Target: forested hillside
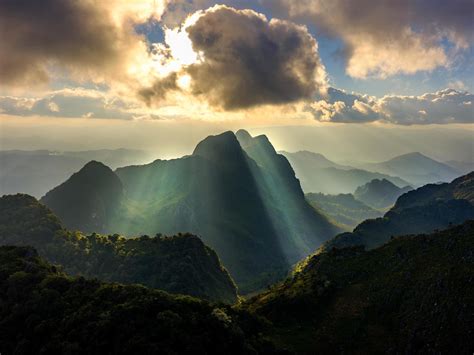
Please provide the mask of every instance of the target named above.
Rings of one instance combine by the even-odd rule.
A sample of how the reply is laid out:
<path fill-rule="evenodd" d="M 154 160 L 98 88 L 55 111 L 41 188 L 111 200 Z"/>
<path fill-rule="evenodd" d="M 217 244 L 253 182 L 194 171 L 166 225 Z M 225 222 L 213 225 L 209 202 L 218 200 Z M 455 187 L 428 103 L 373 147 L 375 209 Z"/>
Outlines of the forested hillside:
<path fill-rule="evenodd" d="M 264 317 L 274 325 L 263 333 L 280 346 L 299 353 L 354 353 L 358 354 L 401 353 L 417 353 L 470 354 L 474 349 L 474 297 L 474 220 L 460 226 L 437 233 L 398 237 L 381 247 L 365 252 L 362 247 L 329 250 L 315 254 L 300 264 L 292 278 L 249 300 L 241 307 Z"/>
<path fill-rule="evenodd" d="M 29 195 L 7 195 L 0 198 L 0 245 L 10 245 L 31 246 L 37 249 L 40 255 L 52 263 L 61 265 L 68 274 L 89 277 L 96 277 L 102 280 L 141 284 L 175 293 L 187 294 L 211 300 L 232 303 L 237 299 L 236 287 L 228 273 L 222 266 L 216 253 L 208 247 L 196 236 L 185 234 L 168 237 L 164 236 L 125 238 L 119 235 L 102 235 L 94 233 L 88 235 L 64 229 L 59 219 L 46 207 Z"/>

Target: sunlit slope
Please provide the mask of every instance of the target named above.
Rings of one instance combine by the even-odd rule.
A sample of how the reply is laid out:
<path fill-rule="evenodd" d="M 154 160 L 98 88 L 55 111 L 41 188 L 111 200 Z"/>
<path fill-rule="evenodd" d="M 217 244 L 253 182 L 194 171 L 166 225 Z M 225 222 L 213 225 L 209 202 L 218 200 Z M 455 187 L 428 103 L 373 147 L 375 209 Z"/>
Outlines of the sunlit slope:
<path fill-rule="evenodd" d="M 32 246 L 38 250 L 40 255 L 53 263 L 61 265 L 68 274 L 96 277 L 102 280 L 141 284 L 175 293 L 187 294 L 211 300 L 232 303 L 237 299 L 236 288 L 227 271 L 222 267 L 216 253 L 195 236 L 189 235 L 179 235 L 171 237 L 150 237 L 126 238 L 116 235 L 83 234 L 66 230 L 56 216 L 46 207 L 30 196 L 18 194 L 3 196 L 0 200 L 0 245 L 9 245 Z"/>
<path fill-rule="evenodd" d="M 437 229 L 442 229 L 452 225 L 460 224 L 469 219 L 474 219 L 474 172 L 454 180 L 450 183 L 437 184 L 430 184 L 408 192 L 399 197 L 395 205 L 383 217 L 364 221 L 356 227 L 352 233 L 342 233 L 324 244 L 326 248 L 339 247 L 354 245 L 363 245 L 369 248 L 378 246 L 388 241 L 393 236 L 420 233 L 429 233 Z"/>
<path fill-rule="evenodd" d="M 272 222 L 277 228 L 278 234 L 284 246 L 286 239 L 294 242 L 298 248 L 295 252 L 296 257 L 299 249 L 306 253 L 310 253 L 320 244 L 322 239 L 329 235 L 334 235 L 337 229 L 320 213 L 315 210 L 306 200 L 299 181 L 295 176 L 294 171 L 285 156 L 278 154 L 266 136 L 251 137 L 247 131 L 239 130 L 236 135 L 243 149 L 257 164 L 259 169 L 254 172 L 260 191 L 265 197 L 264 201 L 266 209 L 271 211 Z M 291 250 L 292 245 L 287 245 L 286 250 Z"/>
<path fill-rule="evenodd" d="M 360 354 L 405 353 L 431 353 L 470 354 L 474 349 L 472 331 L 474 324 L 474 282 L 473 254 L 474 250 L 474 222 L 470 221 L 458 227 L 428 235 L 415 235 L 396 238 L 385 245 L 369 252 L 360 247 L 328 250 L 308 258 L 299 268 L 293 277 L 248 301 L 243 307 L 269 320 L 273 326 L 263 334 L 282 346 L 298 353 L 310 354 L 317 353 L 325 354 L 340 353 Z"/>

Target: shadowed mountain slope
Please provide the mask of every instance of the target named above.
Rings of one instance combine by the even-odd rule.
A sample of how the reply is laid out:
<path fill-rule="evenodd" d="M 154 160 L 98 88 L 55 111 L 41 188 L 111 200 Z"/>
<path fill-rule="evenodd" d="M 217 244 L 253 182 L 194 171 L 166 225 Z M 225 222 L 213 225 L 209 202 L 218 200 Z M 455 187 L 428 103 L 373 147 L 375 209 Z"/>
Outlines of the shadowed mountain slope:
<path fill-rule="evenodd" d="M 120 204 L 123 196 L 123 187 L 121 181 L 110 168 L 99 162 L 91 161 L 84 166 L 80 171 L 74 174 L 65 182 L 47 193 L 40 201 L 52 209 L 65 224 L 69 229 L 103 233 L 107 231 L 107 224 L 112 218 L 118 205 Z"/>
<path fill-rule="evenodd" d="M 429 184 L 415 190 L 410 191 L 399 197 L 395 205 L 382 218 L 370 219 L 363 222 L 356 227 L 352 233 L 344 233 L 337 236 L 326 243 L 325 248 L 361 245 L 371 248 L 378 246 L 386 242 L 393 236 L 406 234 L 429 233 L 437 229 L 442 229 L 452 225 L 460 224 L 469 219 L 474 219 L 474 172 L 454 180 L 450 183 L 436 184 Z"/>
<path fill-rule="evenodd" d="M 349 231 L 351 230 L 361 222 L 367 219 L 374 218 L 381 216 L 383 213 L 373 208 L 354 198 L 355 197 L 351 194 L 327 195 L 319 193 L 310 193 L 305 195 L 309 203 L 314 207 L 319 210 Z"/>
<path fill-rule="evenodd" d="M 357 188 L 354 193 L 355 198 L 374 208 L 383 209 L 391 206 L 395 203 L 399 196 L 413 189 L 409 185 L 402 188 L 400 188 L 389 181 L 385 179 L 379 180 L 380 179 L 375 179 L 364 185 Z"/>

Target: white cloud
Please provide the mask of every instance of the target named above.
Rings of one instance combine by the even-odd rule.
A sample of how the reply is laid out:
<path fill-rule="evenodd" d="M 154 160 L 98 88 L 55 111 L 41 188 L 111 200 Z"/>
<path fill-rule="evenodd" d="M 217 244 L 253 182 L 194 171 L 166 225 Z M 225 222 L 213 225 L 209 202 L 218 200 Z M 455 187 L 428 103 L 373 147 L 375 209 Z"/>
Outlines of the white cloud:
<path fill-rule="evenodd" d="M 316 101 L 308 105 L 307 109 L 318 121 L 333 122 L 360 123 L 378 121 L 395 124 L 405 125 L 422 124 L 474 123 L 474 109 L 472 105 L 474 95 L 469 93 L 452 89 L 447 89 L 432 93 L 428 93 L 418 96 L 399 96 L 393 95 L 385 96 L 379 99 L 372 97 L 354 94 L 348 94 L 343 91 L 335 89 L 330 89 L 328 99 Z"/>
<path fill-rule="evenodd" d="M 382 78 L 398 74 L 411 74 L 421 71 L 431 71 L 439 67 L 449 67 L 451 63 L 451 56 L 473 44 L 474 40 L 474 23 L 472 15 L 474 11 L 474 2 L 470 0 L 433 1 L 429 0 L 354 0 L 350 1 L 344 0 L 262 0 L 264 5 L 273 10 L 275 14 L 314 25 L 321 33 L 341 39 L 344 46 L 343 53 L 346 60 L 346 72 L 351 76 L 357 78 L 377 77 Z M 453 50 L 448 54 L 444 43 L 449 41 Z"/>

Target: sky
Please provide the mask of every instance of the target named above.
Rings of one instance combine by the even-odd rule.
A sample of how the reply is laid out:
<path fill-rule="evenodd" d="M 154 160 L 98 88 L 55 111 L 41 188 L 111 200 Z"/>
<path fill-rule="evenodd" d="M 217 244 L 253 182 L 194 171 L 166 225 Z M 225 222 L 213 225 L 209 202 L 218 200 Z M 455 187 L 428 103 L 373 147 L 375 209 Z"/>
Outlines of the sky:
<path fill-rule="evenodd" d="M 148 137 L 146 130 L 156 131 L 165 126 L 195 135 L 241 126 L 253 128 L 289 126 L 333 127 L 344 124 L 357 135 L 362 125 L 377 132 L 381 126 L 392 129 L 419 131 L 433 125 L 439 130 L 450 128 L 472 132 L 474 76 L 474 1 L 470 0 L 331 0 L 249 0 L 217 2 L 202 0 L 0 0 L 0 149 L 68 144 L 60 136 L 69 136 L 70 146 L 79 145 L 79 128 L 93 136 L 98 134 L 94 127 L 108 127 L 110 134 L 121 128 Z M 124 137 L 123 145 L 133 145 L 134 136 Z M 50 126 L 55 126 L 55 136 L 47 135 Z M 153 146 L 152 138 L 147 138 L 147 143 Z"/>

